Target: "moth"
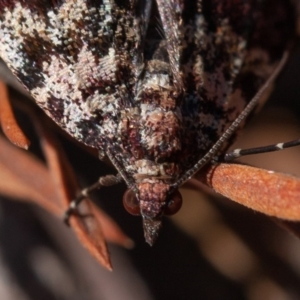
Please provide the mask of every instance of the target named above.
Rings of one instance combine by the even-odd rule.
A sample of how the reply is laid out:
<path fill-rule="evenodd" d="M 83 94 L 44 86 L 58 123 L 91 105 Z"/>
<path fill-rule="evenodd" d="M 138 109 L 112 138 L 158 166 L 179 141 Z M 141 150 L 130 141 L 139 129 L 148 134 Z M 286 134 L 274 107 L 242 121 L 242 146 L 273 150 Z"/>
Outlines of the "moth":
<path fill-rule="evenodd" d="M 275 78 L 281 66 L 279 62 L 293 37 L 295 28 L 292 2 L 284 0 L 57 0 L 0 0 L 0 56 L 33 97 L 38 105 L 63 129 L 76 139 L 96 149 L 111 160 L 119 174 L 115 179 L 122 178 L 128 186 L 124 199 L 125 207 L 131 212 L 142 216 L 145 239 L 151 246 L 157 237 L 163 215 L 177 213 L 183 201 L 177 188 L 215 156 L 224 153 L 234 138 L 237 128 L 246 118 L 260 100 L 260 95 Z"/>

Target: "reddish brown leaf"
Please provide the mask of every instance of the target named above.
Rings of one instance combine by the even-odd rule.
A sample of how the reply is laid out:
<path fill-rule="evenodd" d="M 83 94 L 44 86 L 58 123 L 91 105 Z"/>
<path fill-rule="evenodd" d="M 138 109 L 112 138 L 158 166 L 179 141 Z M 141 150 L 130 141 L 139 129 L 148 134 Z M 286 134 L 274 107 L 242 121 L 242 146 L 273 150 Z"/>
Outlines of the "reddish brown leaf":
<path fill-rule="evenodd" d="M 72 169 L 68 162 L 66 157 L 53 136 L 49 132 L 45 130 L 41 123 L 31 111 L 27 109 L 25 110 L 31 115 L 31 119 L 38 131 L 48 166 L 48 168 L 33 156 L 13 146 L 0 136 L 0 193 L 20 199 L 24 199 L 38 204 L 57 216 L 61 217 L 68 207 L 76 192 L 79 189 Z M 109 270 L 112 269 L 106 244 L 105 239 L 126 247 L 132 246 L 132 242 L 121 230 L 113 220 L 109 218 L 106 214 L 97 208 L 88 200 L 82 202 L 78 208 L 79 214 L 72 216 L 70 222 L 78 237 L 82 243 L 101 264 Z"/>
<path fill-rule="evenodd" d="M 207 170 L 199 172 L 196 176 L 197 179 L 211 187 L 217 192 L 229 198 L 234 201 L 260 212 L 279 218 L 289 220 L 300 220 L 300 179 L 293 176 L 243 165 L 233 164 L 221 164 L 216 166 L 212 166 Z"/>
<path fill-rule="evenodd" d="M 106 248 L 105 239 L 123 246 L 130 249 L 133 245 L 132 240 L 127 237 L 120 229 L 112 219 L 107 216 L 104 212 L 94 206 L 87 198 L 88 204 L 84 210 L 84 214 L 82 214 L 82 211 L 84 204 L 80 205 L 78 209 L 81 214 L 82 215 L 88 215 L 88 218 L 79 218 L 75 216 L 71 216 L 71 219 L 75 219 L 77 222 L 73 223 L 79 235 L 80 230 L 79 229 L 86 228 L 86 232 L 97 245 L 97 249 L 101 248 L 104 256 L 109 255 Z M 49 131 L 45 131 L 42 126 L 36 124 L 40 131 L 41 141 L 47 160 L 52 177 L 58 190 L 61 194 L 61 199 L 64 199 L 63 207 L 64 205 L 63 212 L 69 207 L 70 199 L 74 199 L 75 193 L 79 189 L 77 181 L 73 171 L 68 161 L 66 156 L 59 145 Z M 88 239 L 84 236 L 80 239 L 87 241 Z M 103 243 L 100 243 L 100 237 L 102 237 Z M 89 245 L 88 248 L 91 250 L 93 246 Z M 84 222 L 89 224 L 80 224 L 80 222 Z M 98 256 L 97 252 L 95 255 Z"/>
<path fill-rule="evenodd" d="M 113 243 L 118 244 L 128 249 L 130 249 L 134 247 L 134 242 L 127 236 L 124 233 L 108 215 L 101 210 L 99 209 L 94 209 L 94 206 L 93 208 L 93 213 L 96 219 L 100 221 L 105 239 Z"/>
<path fill-rule="evenodd" d="M 1 194 L 7 195 L 7 196 L 34 202 L 50 211 L 51 213 L 58 214 L 60 210 L 57 206 L 57 194 L 48 171 L 46 167 L 42 163 L 29 153 L 23 151 L 17 148 L 0 136 L 0 190 Z"/>
<path fill-rule="evenodd" d="M 73 178 L 73 174 L 70 169 L 71 169 L 59 146 L 51 134 L 45 131 L 39 123 L 35 122 L 39 130 L 41 142 L 47 161 L 49 167 L 50 175 L 52 178 L 55 187 L 59 194 L 61 209 L 61 217 L 64 211 L 66 211 L 69 206 L 70 201 L 75 197 L 75 193 L 78 188 L 75 178 Z M 70 218 L 70 222 L 78 237 L 82 243 L 99 262 L 101 264 L 109 270 L 112 270 L 110 259 L 103 232 L 101 227 L 101 223 L 96 219 L 92 213 L 91 205 L 83 202 L 78 208 L 79 214 L 75 214 Z"/>
<path fill-rule="evenodd" d="M 13 144 L 24 149 L 28 149 L 30 142 L 18 125 L 16 121 L 13 113 L 11 107 L 8 97 L 6 85 L 1 81 L 0 82 L 0 118 L 1 126 L 3 130 L 4 133 Z"/>

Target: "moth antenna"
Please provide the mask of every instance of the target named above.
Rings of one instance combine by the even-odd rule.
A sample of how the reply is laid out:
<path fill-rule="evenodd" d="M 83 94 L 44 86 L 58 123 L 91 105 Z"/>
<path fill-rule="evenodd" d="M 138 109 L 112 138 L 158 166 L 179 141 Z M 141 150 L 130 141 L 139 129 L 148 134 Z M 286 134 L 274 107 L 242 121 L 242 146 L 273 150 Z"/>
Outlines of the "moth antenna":
<path fill-rule="evenodd" d="M 223 145 L 223 143 L 229 139 L 239 126 L 244 119 L 250 114 L 257 104 L 263 94 L 269 86 L 275 79 L 278 75 L 286 63 L 289 56 L 289 52 L 285 51 L 279 63 L 271 75 L 260 89 L 256 94 L 251 100 L 242 112 L 233 122 L 210 149 L 193 167 L 189 170 L 173 185 L 173 189 L 174 189 L 181 185 L 192 176 L 196 173 L 207 163 L 213 158 Z"/>
<path fill-rule="evenodd" d="M 300 144 L 300 139 L 296 139 L 288 142 L 285 142 L 259 147 L 244 149 L 236 149 L 230 152 L 225 154 L 223 158 L 223 161 L 228 162 L 240 157 L 245 156 L 256 154 L 260 154 L 265 153 L 279 151 L 292 147 L 299 146 Z"/>

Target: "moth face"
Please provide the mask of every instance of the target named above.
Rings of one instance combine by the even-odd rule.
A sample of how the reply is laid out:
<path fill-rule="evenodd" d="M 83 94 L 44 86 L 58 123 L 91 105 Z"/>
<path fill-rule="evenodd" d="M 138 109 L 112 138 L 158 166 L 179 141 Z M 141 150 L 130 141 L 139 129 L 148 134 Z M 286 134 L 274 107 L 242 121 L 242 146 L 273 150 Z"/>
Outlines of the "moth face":
<path fill-rule="evenodd" d="M 138 185 L 139 194 L 137 197 L 132 190 L 127 190 L 124 195 L 123 200 L 124 207 L 130 214 L 137 215 L 141 215 L 143 219 L 143 225 L 145 238 L 148 244 L 153 245 L 158 236 L 159 230 L 161 226 L 161 219 L 163 215 L 172 215 L 178 212 L 182 204 L 182 198 L 180 192 L 177 190 L 170 193 L 170 186 L 167 184 L 158 182 L 152 183 L 146 182 Z"/>

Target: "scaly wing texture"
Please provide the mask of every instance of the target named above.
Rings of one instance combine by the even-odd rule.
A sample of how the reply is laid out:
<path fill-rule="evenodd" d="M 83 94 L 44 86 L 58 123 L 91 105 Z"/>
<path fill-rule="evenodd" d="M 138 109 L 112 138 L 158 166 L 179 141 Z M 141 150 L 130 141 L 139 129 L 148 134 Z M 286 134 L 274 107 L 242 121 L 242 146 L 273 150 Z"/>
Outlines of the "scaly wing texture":
<path fill-rule="evenodd" d="M 183 75 L 186 89 L 186 96 L 181 109 L 183 113 L 185 143 L 182 157 L 187 157 L 186 162 L 182 162 L 186 170 L 207 152 L 225 130 L 241 112 L 274 70 L 293 36 L 295 28 L 293 12 L 289 1 L 257 1 L 253 0 L 245 1 L 236 0 L 232 1 L 202 0 L 186 11 L 186 23 L 192 26 L 185 25 L 186 35 L 191 31 L 192 41 L 183 49 L 182 60 Z"/>
<path fill-rule="evenodd" d="M 29 1 L 0 0 L 0 54 L 23 84 L 32 94 L 40 106 L 63 128 L 78 140 L 108 153 L 129 184 L 147 177 L 154 177 L 174 183 L 203 156 L 242 110 L 273 71 L 289 41 L 293 32 L 293 16 L 289 1 L 279 0 L 223 0 L 194 0 L 158 1 L 107 0 Z"/>
<path fill-rule="evenodd" d="M 138 58 L 139 39 L 141 35 L 139 31 L 140 24 L 135 12 L 136 7 L 132 6 L 130 1 L 119 1 L 119 5 L 112 1 L 83 0 L 65 1 L 15 1 L 0 1 L 0 54 L 20 80 L 31 93 L 39 105 L 63 128 L 77 139 L 97 148 L 105 148 L 106 138 L 113 140 L 119 116 L 120 109 L 130 105 L 130 100 L 133 96 L 133 87 L 136 80 L 136 67 L 133 62 Z"/>

